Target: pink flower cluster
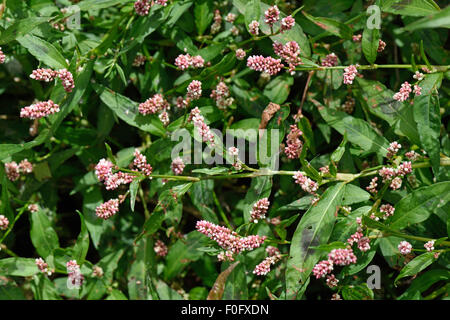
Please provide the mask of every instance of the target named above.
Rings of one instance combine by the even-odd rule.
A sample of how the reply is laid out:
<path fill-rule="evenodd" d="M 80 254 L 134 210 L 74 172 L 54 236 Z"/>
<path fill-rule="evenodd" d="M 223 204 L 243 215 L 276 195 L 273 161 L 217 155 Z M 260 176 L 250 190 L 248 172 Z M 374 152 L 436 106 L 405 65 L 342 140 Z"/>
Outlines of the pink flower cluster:
<path fill-rule="evenodd" d="M 334 267 L 333 268 L 333 263 L 329 260 L 322 260 L 315 265 L 312 270 L 313 275 L 317 278 L 316 279 L 322 278 L 333 271 Z"/>
<path fill-rule="evenodd" d="M 345 249 L 333 249 L 328 255 L 328 260 L 323 260 L 318 263 L 313 267 L 312 272 L 316 279 L 322 278 L 329 274 L 333 271 L 335 265 L 340 266 L 345 266 L 356 263 L 357 259 L 353 252 L 351 248 Z M 331 281 L 335 282 L 334 281 L 333 277 L 331 277 Z"/>
<path fill-rule="evenodd" d="M 236 50 L 236 58 L 239 60 L 243 60 L 245 58 L 246 54 L 245 50 L 244 50 L 240 48 Z"/>
<path fill-rule="evenodd" d="M 265 11 L 264 18 L 265 16 L 264 22 L 267 24 L 272 28 L 273 26 L 279 19 L 280 12 L 277 6 L 276 5 L 271 7 L 270 7 Z"/>
<path fill-rule="evenodd" d="M 9 224 L 9 219 L 3 215 L 0 215 L 0 230 L 6 230 L 8 228 Z"/>
<path fill-rule="evenodd" d="M 68 274 L 68 279 L 72 285 L 73 285 L 78 288 L 82 285 L 84 280 L 84 276 L 81 273 L 81 269 L 79 265 L 77 264 L 76 260 L 70 260 L 70 261 L 66 263 L 67 270 Z"/>
<path fill-rule="evenodd" d="M 409 242 L 405 241 L 401 241 L 398 246 L 398 249 L 402 255 L 406 255 L 410 253 L 412 250 L 412 246 Z"/>
<path fill-rule="evenodd" d="M 384 214 L 383 217 L 383 219 L 387 219 L 389 217 L 394 215 L 395 209 L 392 205 L 388 204 L 384 204 L 380 206 L 380 212 Z"/>
<path fill-rule="evenodd" d="M 229 260 L 233 260 L 233 255 L 238 254 L 244 251 L 250 251 L 259 247 L 260 247 L 265 240 L 267 236 L 252 235 L 245 237 L 241 237 L 235 232 L 225 227 L 219 226 L 205 220 L 197 221 L 196 227 L 197 231 L 198 231 L 205 235 L 214 241 L 222 248 L 227 251 L 226 254 Z M 223 257 L 224 253 L 220 256 Z"/>
<path fill-rule="evenodd" d="M 378 183 L 377 185 L 378 177 L 374 177 L 371 181 L 369 185 L 369 186 L 366 187 L 366 190 L 374 194 L 378 193 L 377 192 L 377 188 L 376 190 Z"/>
<path fill-rule="evenodd" d="M 213 147 L 214 145 L 214 136 L 209 127 L 205 122 L 204 117 L 202 116 L 200 111 L 198 107 L 195 107 L 195 108 L 191 110 L 190 115 L 188 119 L 188 123 L 189 122 L 193 121 L 195 128 L 196 126 L 199 134 L 202 138 L 203 142 L 209 141 Z"/>
<path fill-rule="evenodd" d="M 197 80 L 194 80 L 188 85 L 187 90 L 187 95 L 186 95 L 189 100 L 196 100 L 200 98 L 202 94 L 202 82 Z"/>
<path fill-rule="evenodd" d="M 134 155 L 135 157 L 133 163 L 135 167 L 141 171 L 144 175 L 149 176 L 151 175 L 152 171 L 152 166 L 148 163 L 147 162 L 146 156 L 142 155 L 142 153 L 137 149 L 135 149 Z"/>
<path fill-rule="evenodd" d="M 51 100 L 47 100 L 49 101 L 44 101 L 36 103 L 26 107 L 22 108 L 20 113 L 20 117 L 32 119 L 32 120 L 37 119 L 56 113 L 60 111 L 59 107 L 60 106 L 56 104 Z"/>
<path fill-rule="evenodd" d="M 35 263 L 39 270 L 43 273 L 47 274 L 49 277 L 52 273 L 52 271 L 48 269 L 48 264 L 40 257 L 35 259 Z"/>
<path fill-rule="evenodd" d="M 251 218 L 255 224 L 256 222 L 257 224 L 258 220 L 266 219 L 266 214 L 268 210 L 270 203 L 268 199 L 269 198 L 262 198 L 255 203 L 250 213 Z"/>
<path fill-rule="evenodd" d="M 300 57 L 300 48 L 297 42 L 293 41 L 290 41 L 283 45 L 280 43 L 275 41 L 273 44 L 273 48 L 275 53 L 283 59 L 289 66 L 289 71 L 292 72 L 294 71 L 296 66 L 297 66 L 303 63 Z"/>
<path fill-rule="evenodd" d="M 65 69 L 61 69 L 57 71 L 47 68 L 41 68 L 32 71 L 30 78 L 35 80 L 48 82 L 53 81 L 57 76 L 62 82 L 62 84 L 66 92 L 72 92 L 74 85 L 74 81 L 72 73 Z"/>
<path fill-rule="evenodd" d="M 3 51 L 2 50 L 1 46 L 0 48 L 0 64 L 3 64 L 5 61 L 6 57 Z"/>
<path fill-rule="evenodd" d="M 255 20 L 254 20 L 249 24 L 248 28 L 249 26 L 249 32 L 253 35 L 259 35 L 259 22 Z"/>
<path fill-rule="evenodd" d="M 219 82 L 215 89 L 214 89 L 210 95 L 210 97 L 216 101 L 216 106 L 220 109 L 224 109 L 232 104 L 234 100 L 233 98 L 229 98 L 230 93 L 229 89 L 226 84 L 222 81 L 220 82 Z"/>
<path fill-rule="evenodd" d="M 322 60 L 321 65 L 327 67 L 332 67 L 337 65 L 338 63 L 338 58 L 336 54 L 334 53 L 330 53 Z"/>
<path fill-rule="evenodd" d="M 24 159 L 18 164 L 14 161 L 7 163 L 5 163 L 5 170 L 7 178 L 11 181 L 15 181 L 19 178 L 21 173 L 25 174 L 29 174 L 33 172 L 33 165 L 26 159 Z"/>
<path fill-rule="evenodd" d="M 424 248 L 429 252 L 434 250 L 434 248 L 435 240 L 431 240 L 429 241 L 424 244 Z"/>
<path fill-rule="evenodd" d="M 134 4 L 135 11 L 138 15 L 143 16 L 147 16 L 149 13 L 150 8 L 155 4 L 158 4 L 162 6 L 166 6 L 168 0 L 151 0 L 153 1 L 147 0 L 137 0 Z"/>
<path fill-rule="evenodd" d="M 222 18 L 219 10 L 216 9 L 214 15 L 214 22 L 211 26 L 211 34 L 214 34 L 220 31 L 222 20 Z"/>
<path fill-rule="evenodd" d="M 354 35 L 352 36 L 352 40 L 355 42 L 360 42 L 362 38 L 362 34 L 357 34 L 359 35 Z"/>
<path fill-rule="evenodd" d="M 279 255 L 275 255 L 273 256 L 269 256 L 265 258 L 262 262 L 257 265 L 253 271 L 253 275 L 254 274 L 261 276 L 265 275 L 270 272 L 271 268 L 271 265 L 273 265 L 277 263 L 281 258 L 281 256 Z"/>
<path fill-rule="evenodd" d="M 298 171 L 294 174 L 293 178 L 295 179 L 295 183 L 300 185 L 302 189 L 306 192 L 313 194 L 317 191 L 318 187 L 318 183 L 314 181 L 304 175 L 299 171 Z"/>
<path fill-rule="evenodd" d="M 57 72 L 51 69 L 47 68 L 38 68 L 40 69 L 33 70 L 31 75 L 29 77 L 35 80 L 47 82 L 53 81 L 57 75 Z"/>
<path fill-rule="evenodd" d="M 289 30 L 293 28 L 295 24 L 295 19 L 291 16 L 289 15 L 281 20 L 281 25 L 280 30 L 282 34 L 285 31 Z"/>
<path fill-rule="evenodd" d="M 395 93 L 393 97 L 393 99 L 394 99 L 401 102 L 406 101 L 409 97 L 409 96 L 412 91 L 411 86 L 408 82 L 405 81 L 401 86 L 399 92 Z"/>
<path fill-rule="evenodd" d="M 345 266 L 356 263 L 357 258 L 354 254 L 352 249 L 333 249 L 328 255 L 329 261 L 330 261 L 335 265 L 341 266 Z"/>
<path fill-rule="evenodd" d="M 386 157 L 390 159 L 394 157 L 398 152 L 400 150 L 402 146 L 397 141 L 393 141 L 395 142 L 390 143 L 390 145 L 387 150 L 388 150 Z"/>
<path fill-rule="evenodd" d="M 158 93 L 158 94 L 153 95 L 153 96 L 142 103 L 140 103 L 138 109 L 140 113 L 144 115 L 157 113 L 159 111 L 169 108 L 169 103 L 164 99 L 163 95 Z"/>
<path fill-rule="evenodd" d="M 171 164 L 171 168 L 173 172 L 176 175 L 181 175 L 185 167 L 185 165 L 182 158 L 180 157 L 178 157 L 174 159 Z"/>
<path fill-rule="evenodd" d="M 276 59 L 269 56 L 268 57 L 264 57 L 260 55 L 253 55 L 255 56 L 250 56 L 247 60 L 247 65 L 250 69 L 261 72 L 264 72 L 272 76 L 277 74 L 285 66 L 281 63 L 281 59 Z"/>
<path fill-rule="evenodd" d="M 27 209 L 32 213 L 38 212 L 39 210 L 39 206 L 37 204 L 33 203 L 33 204 L 28 205 Z"/>
<path fill-rule="evenodd" d="M 139 53 L 138 53 L 135 58 L 132 64 L 135 67 L 140 67 L 140 66 L 144 65 L 147 60 L 147 57 Z"/>
<path fill-rule="evenodd" d="M 301 140 L 300 141 L 300 136 L 304 133 L 295 125 L 291 125 L 289 134 L 287 136 L 286 143 L 287 145 L 284 150 L 285 153 L 289 159 L 294 159 L 299 157 L 302 150 L 303 144 Z"/>
<path fill-rule="evenodd" d="M 119 199 L 111 199 L 104 203 L 103 203 L 96 208 L 95 212 L 97 216 L 98 217 L 105 220 L 108 219 L 116 214 L 119 210 Z"/>
<path fill-rule="evenodd" d="M 357 68 L 359 65 L 350 65 L 344 69 L 343 79 L 343 83 L 346 84 L 352 84 L 357 74 L 358 73 Z"/>
<path fill-rule="evenodd" d="M 228 154 L 233 158 L 233 162 L 232 166 L 237 170 L 241 170 L 242 168 L 242 164 L 238 157 L 239 153 L 239 149 L 235 147 L 230 147 L 228 150 Z"/>
<path fill-rule="evenodd" d="M 204 67 L 204 60 L 200 55 L 194 56 L 192 56 L 187 53 L 185 54 L 180 54 L 175 60 L 175 64 L 180 70 L 184 70 L 190 68 L 188 67 L 195 68 L 200 68 Z"/>
<path fill-rule="evenodd" d="M 412 150 L 410 151 L 405 153 L 405 155 L 409 160 L 414 161 L 420 158 L 420 154 Z"/>
<path fill-rule="evenodd" d="M 377 53 L 378 51 L 379 53 L 383 51 L 384 51 L 385 47 L 386 47 L 386 43 L 382 40 L 380 38 L 379 43 L 379 45 L 377 49 Z"/>
<path fill-rule="evenodd" d="M 166 256 L 168 252 L 168 248 L 167 247 L 161 240 L 157 240 L 155 243 L 154 248 L 155 253 L 159 256 L 164 257 Z"/>

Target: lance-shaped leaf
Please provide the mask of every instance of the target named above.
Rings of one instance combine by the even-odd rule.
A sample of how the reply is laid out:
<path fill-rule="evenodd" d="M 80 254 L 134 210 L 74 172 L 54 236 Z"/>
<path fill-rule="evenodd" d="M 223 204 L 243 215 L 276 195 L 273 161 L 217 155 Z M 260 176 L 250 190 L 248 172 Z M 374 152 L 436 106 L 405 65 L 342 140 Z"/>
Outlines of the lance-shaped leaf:
<path fill-rule="evenodd" d="M 41 24 L 49 21 L 51 17 L 28 17 L 28 18 L 16 21 L 9 27 L 4 31 L 2 33 L 0 37 L 0 44 L 5 44 L 16 39 L 25 35 L 34 29 Z"/>
<path fill-rule="evenodd" d="M 221 300 L 222 298 L 225 287 L 226 282 L 228 277 L 233 270 L 233 269 L 241 262 L 237 261 L 236 262 L 232 264 L 218 276 L 211 290 L 208 295 L 207 300 Z"/>
<path fill-rule="evenodd" d="M 361 119 L 353 117 L 343 112 L 321 106 L 319 106 L 319 112 L 326 122 L 336 130 L 343 135 L 347 132 L 348 140 L 352 143 L 361 147 L 365 152 L 374 152 L 385 157 L 389 143 L 388 143 L 387 139 L 380 135 L 365 121 Z"/>
<path fill-rule="evenodd" d="M 345 183 L 340 183 L 328 188 L 322 196 L 318 203 L 307 211 L 301 219 L 294 234 L 291 242 L 290 253 L 286 271 L 286 285 L 288 298 L 300 298 L 297 293 L 308 279 L 313 267 L 319 260 L 323 252 L 319 250 L 312 249 L 311 247 L 316 247 L 322 245 L 327 244 L 336 220 L 335 214 L 337 209 L 341 202 L 345 187 Z"/>
<path fill-rule="evenodd" d="M 35 259 L 27 258 L 14 257 L 12 258 L 8 258 L 0 259 L 0 274 L 4 276 L 18 276 L 25 277 L 32 276 L 40 272 L 35 263 Z"/>
<path fill-rule="evenodd" d="M 368 28 L 366 25 L 362 34 L 362 50 L 364 54 L 364 55 L 369 63 L 372 64 L 375 62 L 377 55 L 379 43 L 379 30 L 375 28 Z"/>
<path fill-rule="evenodd" d="M 101 100 L 121 119 L 130 125 L 139 128 L 139 129 L 161 137 L 165 135 L 165 129 L 163 124 L 156 115 L 149 115 L 145 116 L 139 113 L 138 108 L 138 103 L 101 85 L 94 85 L 94 88 L 99 95 Z"/>
<path fill-rule="evenodd" d="M 313 16 L 306 13 L 307 12 L 302 11 L 302 14 L 308 19 L 321 28 L 331 33 L 332 34 L 344 39 L 350 39 L 352 36 L 352 31 L 350 27 L 345 24 L 333 19 L 320 17 L 313 17 Z"/>
<path fill-rule="evenodd" d="M 81 230 L 76 243 L 73 248 L 73 256 L 76 261 L 80 265 L 84 263 L 89 247 L 89 234 L 85 223 L 83 214 L 79 211 L 77 210 L 78 215 L 80 216 L 81 222 Z"/>
<path fill-rule="evenodd" d="M 58 237 L 55 231 L 51 225 L 51 223 L 45 212 L 42 210 L 40 210 L 30 215 L 31 225 L 30 234 L 31 240 L 38 253 L 41 257 L 45 259 L 52 254 L 53 250 L 59 247 L 59 242 Z"/>
<path fill-rule="evenodd" d="M 390 218 L 389 225 L 391 229 L 398 230 L 402 229 L 411 224 L 419 223 L 426 220 L 437 208 L 445 205 L 450 199 L 450 181 L 442 182 L 429 186 L 427 186 L 417 189 L 400 200 L 395 206 L 395 214 Z"/>
<path fill-rule="evenodd" d="M 34 56 L 40 61 L 44 63 L 50 67 L 55 69 L 59 69 L 68 68 L 68 65 L 64 57 L 58 50 L 54 45 L 38 37 L 29 34 L 16 40 L 24 47 Z"/>
<path fill-rule="evenodd" d="M 435 73 L 427 76 L 425 80 L 420 84 L 424 93 L 420 96 L 415 97 L 414 102 L 413 111 L 414 119 L 417 124 L 417 128 L 422 146 L 430 158 L 434 174 L 438 174 L 440 163 L 440 141 L 439 143 L 441 121 L 440 114 L 439 97 L 433 93 L 438 89 L 442 80 L 442 73 Z"/>
<path fill-rule="evenodd" d="M 416 257 L 411 261 L 404 267 L 403 268 L 400 273 L 396 278 L 394 282 L 395 286 L 397 284 L 399 280 L 405 277 L 411 276 L 415 275 L 426 268 L 430 265 L 436 260 L 433 252 L 427 252 L 425 253 L 420 255 Z"/>

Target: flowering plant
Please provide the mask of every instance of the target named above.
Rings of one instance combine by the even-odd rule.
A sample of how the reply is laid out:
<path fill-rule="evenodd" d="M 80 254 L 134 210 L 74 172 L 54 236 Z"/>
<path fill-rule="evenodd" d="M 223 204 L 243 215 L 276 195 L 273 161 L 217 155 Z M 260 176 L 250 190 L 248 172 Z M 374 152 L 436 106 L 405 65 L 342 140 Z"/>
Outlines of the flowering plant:
<path fill-rule="evenodd" d="M 4 1 L 0 8 L 0 94 L 2 98 L 0 160 L 0 299 L 346 299 L 430 299 L 447 297 L 449 290 L 450 226 L 449 51 L 443 47 L 448 40 L 450 7 L 440 8 L 433 0 L 401 1 L 289 1 L 135 0 L 35 1 Z"/>

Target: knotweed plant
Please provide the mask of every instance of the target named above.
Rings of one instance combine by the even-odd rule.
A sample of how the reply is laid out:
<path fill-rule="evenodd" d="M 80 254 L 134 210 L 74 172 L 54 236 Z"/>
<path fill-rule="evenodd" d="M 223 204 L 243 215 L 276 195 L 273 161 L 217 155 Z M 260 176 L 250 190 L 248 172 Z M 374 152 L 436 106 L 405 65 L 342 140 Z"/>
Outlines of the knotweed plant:
<path fill-rule="evenodd" d="M 0 113 L 0 299 L 194 299 L 273 300 L 444 299 L 449 295 L 450 226 L 450 136 L 448 22 L 450 8 L 433 0 L 391 1 L 252 1 L 237 0 L 7 1 L 0 5 L 0 95 L 3 101 Z M 367 10 L 370 5 L 379 5 L 377 12 Z"/>

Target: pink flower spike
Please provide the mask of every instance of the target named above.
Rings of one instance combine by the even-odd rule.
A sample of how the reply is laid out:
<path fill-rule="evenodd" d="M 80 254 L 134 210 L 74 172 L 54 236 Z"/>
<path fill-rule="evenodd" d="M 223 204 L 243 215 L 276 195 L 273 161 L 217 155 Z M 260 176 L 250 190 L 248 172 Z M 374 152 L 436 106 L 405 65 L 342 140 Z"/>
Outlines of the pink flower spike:
<path fill-rule="evenodd" d="M 285 31 L 292 29 L 295 24 L 295 19 L 291 16 L 289 15 L 281 20 L 281 26 L 280 30 L 282 34 Z"/>
<path fill-rule="evenodd" d="M 401 254 L 404 255 L 409 254 L 412 250 L 412 246 L 409 242 L 405 241 L 401 241 L 398 246 L 398 248 Z"/>
<path fill-rule="evenodd" d="M 280 12 L 277 6 L 275 5 L 276 6 L 269 7 L 268 10 L 265 11 L 265 17 L 264 22 L 270 26 L 271 27 L 273 27 L 274 23 L 278 21 L 279 19 Z"/>
<path fill-rule="evenodd" d="M 105 220 L 108 219 L 116 214 L 119 210 L 119 199 L 112 199 L 108 201 L 104 203 L 103 203 L 96 208 L 95 212 L 97 216 L 97 217 L 101 218 Z"/>
<path fill-rule="evenodd" d="M 20 113 L 20 117 L 32 119 L 32 120 L 41 118 L 56 113 L 60 111 L 59 106 L 60 105 L 55 104 L 52 100 L 48 100 L 48 101 L 39 102 L 26 107 L 22 108 Z"/>
<path fill-rule="evenodd" d="M 262 198 L 255 203 L 250 213 L 251 218 L 255 224 L 256 222 L 257 224 L 258 220 L 266 219 L 266 214 L 269 207 L 270 203 L 267 198 Z"/>

